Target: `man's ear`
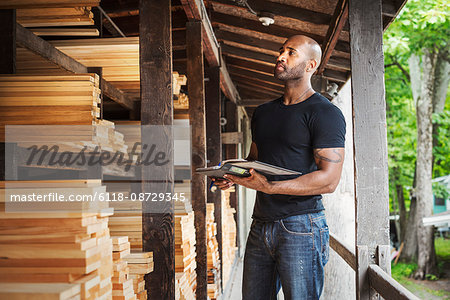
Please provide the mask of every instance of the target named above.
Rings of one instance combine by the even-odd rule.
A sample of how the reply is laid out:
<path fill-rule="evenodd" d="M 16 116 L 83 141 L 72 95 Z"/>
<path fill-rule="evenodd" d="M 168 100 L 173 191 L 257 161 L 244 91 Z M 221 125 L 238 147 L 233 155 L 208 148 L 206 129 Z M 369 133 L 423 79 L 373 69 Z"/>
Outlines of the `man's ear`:
<path fill-rule="evenodd" d="M 318 68 L 318 63 L 315 59 L 311 59 L 309 62 L 308 69 L 315 70 L 316 70 L 317 66 Z"/>

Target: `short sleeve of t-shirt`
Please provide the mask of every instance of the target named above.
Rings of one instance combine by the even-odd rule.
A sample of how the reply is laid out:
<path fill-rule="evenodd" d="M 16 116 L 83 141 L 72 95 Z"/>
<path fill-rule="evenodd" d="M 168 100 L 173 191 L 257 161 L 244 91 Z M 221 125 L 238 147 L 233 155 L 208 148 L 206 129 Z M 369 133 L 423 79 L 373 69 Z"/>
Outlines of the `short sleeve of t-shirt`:
<path fill-rule="evenodd" d="M 311 127 L 312 131 L 312 145 L 314 149 L 321 148 L 340 148 L 345 146 L 345 142 L 346 124 L 345 119 L 340 109 L 334 105 L 330 103 L 330 104 L 321 106 L 320 108 L 316 110 L 313 118 Z"/>

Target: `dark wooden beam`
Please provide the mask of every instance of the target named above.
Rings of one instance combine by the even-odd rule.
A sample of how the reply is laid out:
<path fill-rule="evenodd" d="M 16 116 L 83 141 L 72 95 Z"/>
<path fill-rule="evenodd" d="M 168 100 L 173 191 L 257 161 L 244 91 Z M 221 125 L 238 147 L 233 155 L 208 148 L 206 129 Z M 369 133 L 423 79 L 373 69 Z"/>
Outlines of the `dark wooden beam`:
<path fill-rule="evenodd" d="M 238 86 L 241 96 L 248 99 L 258 98 L 262 99 L 266 99 L 271 98 L 269 99 L 274 99 L 278 97 L 283 93 L 279 92 L 273 92 L 256 89 L 253 87 L 242 85 Z"/>
<path fill-rule="evenodd" d="M 330 24 L 331 19 L 330 15 L 310 10 L 300 7 L 270 1 L 260 0 L 253 0 L 249 3 L 253 10 L 259 13 L 261 11 L 267 11 L 272 13 L 277 16 L 286 17 L 300 21 L 320 25 L 326 25 Z M 242 10 L 248 10 L 244 7 L 230 4 L 234 2 L 226 0 L 213 0 L 212 3 L 216 2 L 230 6 L 235 9 Z"/>
<path fill-rule="evenodd" d="M 219 50 L 220 46 L 215 36 L 212 25 L 207 14 L 203 1 L 197 0 L 181 0 L 185 13 L 189 20 L 196 20 L 202 22 L 203 40 L 203 45 L 206 59 L 210 67 L 219 66 L 221 67 L 221 80 L 220 82 L 221 88 L 226 96 L 235 103 L 239 101 L 240 97 L 230 78 L 226 68 L 226 65 L 222 64 L 222 58 Z"/>
<path fill-rule="evenodd" d="M 339 0 L 335 9 L 334 15 L 330 25 L 329 26 L 324 42 L 322 44 L 322 57 L 321 64 L 315 74 L 321 75 L 323 72 L 327 64 L 338 41 L 340 35 L 347 21 L 348 17 L 348 0 Z"/>
<path fill-rule="evenodd" d="M 237 47 L 228 45 L 222 45 L 222 50 L 224 54 L 229 54 L 244 58 L 252 59 L 270 63 L 276 63 L 276 61 L 277 57 L 269 55 L 264 53 L 258 52 L 253 51 L 242 48 Z"/>
<path fill-rule="evenodd" d="M 203 44 L 205 57 L 211 67 L 220 65 L 219 46 L 216 39 L 202 1 L 196 0 L 181 0 L 186 15 L 189 20 L 196 20 L 202 23 L 203 38 L 205 39 Z"/>
<path fill-rule="evenodd" d="M 258 84 L 264 85 L 273 89 L 282 91 L 283 89 L 284 91 L 284 85 L 279 83 L 275 83 L 271 81 L 263 80 L 265 79 L 256 78 L 248 74 L 242 74 L 242 72 L 234 70 L 230 72 L 233 78 L 239 78 L 243 80 L 247 80 L 251 82 L 260 83 Z"/>
<path fill-rule="evenodd" d="M 66 70 L 75 73 L 88 73 L 88 68 L 71 57 L 65 54 L 43 39 L 37 36 L 30 31 L 19 24 L 16 24 L 16 40 L 18 44 L 49 61 Z M 111 99 L 115 101 L 129 110 L 133 110 L 133 100 L 127 96 L 121 91 L 108 82 L 102 79 L 102 92 Z"/>
<path fill-rule="evenodd" d="M 349 79 L 348 74 L 345 72 L 341 72 L 329 69 L 326 69 L 323 73 L 322 75 L 326 78 L 331 80 L 344 83 L 345 82 Z"/>
<path fill-rule="evenodd" d="M 377 264 L 377 247 L 389 244 L 389 199 L 386 118 L 386 107 L 384 89 L 384 62 L 382 49 L 383 35 L 381 8 L 381 0 L 349 0 L 349 12 L 352 76 L 353 130 L 355 177 L 356 236 L 355 241 L 357 251 L 358 267 L 356 274 L 356 299 L 367 299 L 374 297 L 375 293 L 370 287 L 367 274 L 367 268 L 362 268 L 360 262 L 367 262 L 364 264 Z M 379 265 L 385 272 L 389 273 L 390 265 Z M 371 141 L 366 141 L 369 136 Z"/>
<path fill-rule="evenodd" d="M 1 40 L 0 49 L 0 74 L 12 74 L 16 73 L 16 9 L 9 9 L 7 10 L 0 10 L 0 42 Z"/>
<path fill-rule="evenodd" d="M 233 66 L 229 66 L 229 70 L 231 74 L 238 74 L 244 76 L 248 76 L 251 78 L 257 79 L 266 82 L 272 83 L 280 86 L 284 86 L 283 82 L 275 78 L 274 75 L 268 75 L 261 73 L 252 71 L 238 67 Z"/>
<path fill-rule="evenodd" d="M 215 29 L 216 35 L 219 41 L 229 41 L 233 42 L 247 45 L 264 49 L 278 52 L 282 44 L 269 40 L 264 39 L 260 39 L 247 35 L 245 35 L 224 30 L 225 29 Z"/>
<path fill-rule="evenodd" d="M 340 57 L 331 57 L 328 61 L 326 68 L 330 67 L 331 68 L 335 68 L 348 71 L 351 71 L 350 60 Z"/>
<path fill-rule="evenodd" d="M 102 78 L 101 83 L 101 85 L 102 93 L 106 95 L 112 100 L 129 110 L 133 110 L 134 108 L 133 100 L 125 95 L 125 93 L 115 87 L 110 83 Z"/>
<path fill-rule="evenodd" d="M 272 35 L 280 37 L 287 38 L 294 35 L 301 34 L 308 36 L 316 40 L 319 44 L 324 41 L 324 37 L 319 35 L 312 34 L 307 32 L 291 29 L 276 25 L 264 26 L 258 21 L 243 18 L 221 13 L 217 12 L 213 12 L 211 15 L 212 25 L 224 24 L 230 26 L 236 27 L 242 30 L 248 30 Z M 336 50 L 349 53 L 350 50 L 349 43 L 344 41 L 339 41 L 336 46 Z"/>
<path fill-rule="evenodd" d="M 248 60 L 245 58 L 231 56 L 227 56 L 226 59 L 228 65 L 231 66 L 236 66 L 249 70 L 257 71 L 268 74 L 274 74 L 275 62 L 274 63 L 270 65 L 262 63 L 260 63 Z"/>
<path fill-rule="evenodd" d="M 283 94 L 285 90 L 277 86 L 270 86 L 270 85 L 260 81 L 250 79 L 246 77 L 238 76 L 240 75 L 232 75 L 233 81 L 239 86 L 245 86 L 255 88 L 256 90 L 260 90 L 262 92 L 266 92 L 279 93 Z"/>
<path fill-rule="evenodd" d="M 52 45 L 43 39 L 37 36 L 29 30 L 25 28 L 18 23 L 16 26 L 16 42 L 21 46 L 42 57 L 47 60 L 68 71 L 76 73 L 87 73 L 87 67 L 57 49 Z"/>
<path fill-rule="evenodd" d="M 202 23 L 198 21 L 186 23 L 187 57 L 188 55 L 187 66 L 188 87 L 189 101 L 189 117 L 190 121 L 192 142 L 191 146 L 192 156 L 191 194 L 192 204 L 195 216 L 196 238 L 196 270 L 197 278 L 196 299 L 203 300 L 207 300 L 207 248 L 206 225 L 206 179 L 204 175 L 196 173 L 196 169 L 202 167 L 206 167 L 206 131 L 205 108 L 204 67 L 202 40 L 203 42 L 203 36 Z"/>
<path fill-rule="evenodd" d="M 222 152 L 221 129 L 220 121 L 221 115 L 221 103 L 220 80 L 220 67 L 212 67 L 206 69 L 206 75 L 208 79 L 206 82 L 206 127 L 207 149 L 207 166 L 217 166 L 222 160 Z M 215 191 L 207 190 L 207 197 L 209 203 L 214 203 L 214 218 L 217 225 L 217 231 L 216 236 L 218 245 L 220 264 L 220 268 L 221 288 L 223 281 L 223 268 L 222 264 L 223 260 L 222 241 L 222 204 L 221 191 L 216 187 Z"/>
<path fill-rule="evenodd" d="M 141 119 L 141 125 L 150 125 L 171 126 L 173 122 L 172 67 L 171 9 L 170 1 L 161 1 L 141 0 L 139 8 L 140 14 L 140 22 L 139 26 L 140 36 L 139 42 L 140 62 Z M 174 207 L 172 201 L 154 202 L 144 201 L 142 218 L 143 240 L 143 251 L 152 251 L 155 267 L 153 272 L 145 276 L 148 299 L 175 299 L 175 261 L 174 238 Z M 142 168 L 142 193 L 166 192 L 173 194 L 174 190 L 174 172 L 173 163 L 169 163 L 160 167 Z M 170 129 L 159 130 L 155 129 L 149 132 L 148 127 L 142 127 L 142 144 L 156 145 L 164 150 L 170 161 L 173 162 L 173 135 Z"/>

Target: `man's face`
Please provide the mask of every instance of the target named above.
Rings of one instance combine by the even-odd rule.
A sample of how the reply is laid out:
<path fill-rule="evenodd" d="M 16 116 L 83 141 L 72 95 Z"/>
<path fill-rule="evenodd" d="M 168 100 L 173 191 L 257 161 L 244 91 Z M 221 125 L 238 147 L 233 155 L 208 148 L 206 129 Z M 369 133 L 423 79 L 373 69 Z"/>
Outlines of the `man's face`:
<path fill-rule="evenodd" d="M 301 51 L 302 45 L 298 43 L 294 43 L 288 40 L 284 44 L 280 49 L 280 53 L 277 59 L 277 62 L 274 71 L 274 76 L 278 79 L 283 81 L 294 80 L 298 80 L 302 79 L 305 74 L 307 60 L 304 52 Z"/>

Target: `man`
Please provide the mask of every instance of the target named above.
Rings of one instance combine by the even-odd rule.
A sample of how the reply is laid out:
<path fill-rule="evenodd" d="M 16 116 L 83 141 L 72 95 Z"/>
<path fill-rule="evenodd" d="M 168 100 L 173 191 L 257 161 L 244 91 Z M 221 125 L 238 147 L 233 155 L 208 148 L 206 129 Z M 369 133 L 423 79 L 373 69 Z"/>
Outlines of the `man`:
<path fill-rule="evenodd" d="M 306 36 L 298 35 L 290 38 L 281 46 L 274 73 L 275 77 L 285 82 L 285 91 L 283 97 L 259 106 L 255 111 L 252 118 L 252 142 L 248 160 L 257 160 L 301 172 L 301 176 L 264 176 L 251 169 L 251 177 L 243 178 L 226 174 L 227 181 L 215 179 L 215 184 L 222 189 L 227 189 L 235 183 L 257 190 L 257 194 L 252 223 L 246 247 L 242 290 L 243 300 L 252 300 L 275 299 L 281 285 L 286 299 L 319 299 L 323 289 L 324 267 L 328 260 L 329 250 L 329 232 L 324 213 L 321 194 L 333 192 L 338 184 L 342 169 L 344 154 L 345 120 L 340 110 L 321 95 L 312 89 L 310 79 L 320 64 L 321 56 L 321 49 L 317 42 Z"/>

